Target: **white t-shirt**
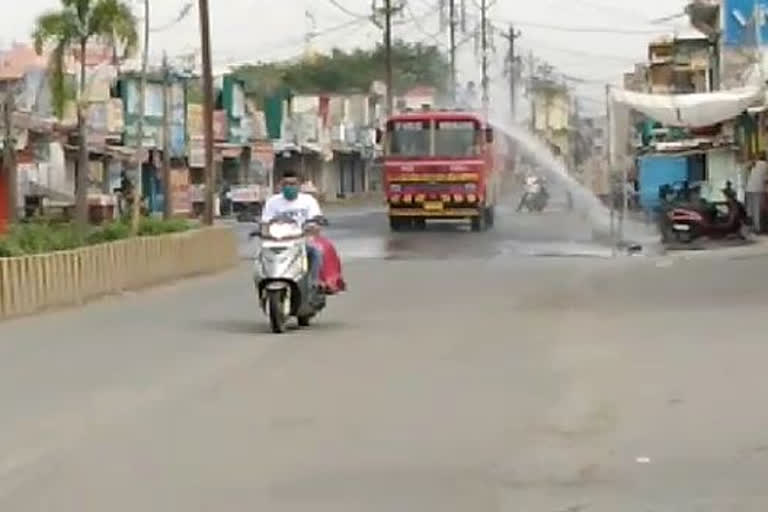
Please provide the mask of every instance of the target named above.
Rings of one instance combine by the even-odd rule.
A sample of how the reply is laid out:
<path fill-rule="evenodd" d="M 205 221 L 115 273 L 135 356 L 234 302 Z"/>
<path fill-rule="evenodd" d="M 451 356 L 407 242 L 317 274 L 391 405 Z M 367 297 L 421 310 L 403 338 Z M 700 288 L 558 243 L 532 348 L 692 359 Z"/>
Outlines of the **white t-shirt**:
<path fill-rule="evenodd" d="M 302 226 L 307 220 L 323 215 L 319 204 L 313 196 L 305 193 L 299 193 L 296 199 L 291 201 L 287 199 L 281 194 L 275 194 L 267 200 L 262 213 L 262 222 L 267 222 L 280 215 L 288 215 L 295 220 Z"/>

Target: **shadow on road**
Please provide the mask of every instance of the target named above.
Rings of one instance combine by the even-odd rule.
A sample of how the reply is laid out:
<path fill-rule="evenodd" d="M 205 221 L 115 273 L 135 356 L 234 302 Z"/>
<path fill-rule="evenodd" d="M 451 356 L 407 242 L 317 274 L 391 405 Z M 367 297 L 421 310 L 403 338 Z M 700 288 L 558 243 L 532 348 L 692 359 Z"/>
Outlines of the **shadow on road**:
<path fill-rule="evenodd" d="M 260 316 L 252 319 L 244 318 L 231 318 L 211 320 L 204 320 L 197 324 L 199 328 L 220 333 L 242 335 L 256 335 L 273 334 L 270 328 L 269 321 L 265 316 Z M 299 328 L 294 318 L 288 324 L 286 334 L 315 331 L 329 332 L 336 331 L 342 331 L 350 326 L 342 322 L 325 320 L 321 317 L 313 321 L 310 327 L 304 328 Z"/>

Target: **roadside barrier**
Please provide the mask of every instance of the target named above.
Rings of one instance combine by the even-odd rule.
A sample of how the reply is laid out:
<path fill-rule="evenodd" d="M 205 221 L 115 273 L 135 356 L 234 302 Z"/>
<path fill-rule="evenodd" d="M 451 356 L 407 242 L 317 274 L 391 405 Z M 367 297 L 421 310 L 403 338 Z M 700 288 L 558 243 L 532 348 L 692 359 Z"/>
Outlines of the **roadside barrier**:
<path fill-rule="evenodd" d="M 0 258 L 0 319 L 30 314 L 51 308 L 77 305 L 102 296 L 119 293 L 125 290 L 138 289 L 182 278 L 218 272 L 234 266 L 239 262 L 236 237 L 230 228 L 212 227 L 165 235 L 134 238 L 66 251 L 12 258 Z"/>

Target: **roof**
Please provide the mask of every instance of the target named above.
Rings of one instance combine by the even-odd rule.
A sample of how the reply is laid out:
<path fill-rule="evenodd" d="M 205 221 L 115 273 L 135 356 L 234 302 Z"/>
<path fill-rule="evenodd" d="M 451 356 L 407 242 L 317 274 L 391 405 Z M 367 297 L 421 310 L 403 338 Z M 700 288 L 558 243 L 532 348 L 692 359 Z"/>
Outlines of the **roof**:
<path fill-rule="evenodd" d="M 47 57 L 38 55 L 32 47 L 28 45 L 15 43 L 9 50 L 0 52 L 0 80 L 20 80 L 28 71 L 36 69 L 46 69 L 48 62 Z"/>
<path fill-rule="evenodd" d="M 388 118 L 393 121 L 411 121 L 431 119 L 444 120 L 472 120 L 482 122 L 482 116 L 469 111 L 457 110 L 452 111 L 450 110 L 417 110 L 412 112 L 406 112 L 393 115 Z"/>
<path fill-rule="evenodd" d="M 406 91 L 403 95 L 403 97 L 411 97 L 420 96 L 418 97 L 427 96 L 432 96 L 436 94 L 436 88 L 429 86 L 417 86 Z"/>

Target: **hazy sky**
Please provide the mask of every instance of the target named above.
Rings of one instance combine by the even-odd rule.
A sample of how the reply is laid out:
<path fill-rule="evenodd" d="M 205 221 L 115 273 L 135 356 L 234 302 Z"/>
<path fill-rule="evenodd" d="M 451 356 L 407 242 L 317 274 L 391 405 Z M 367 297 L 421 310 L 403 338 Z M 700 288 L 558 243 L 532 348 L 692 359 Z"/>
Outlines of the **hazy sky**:
<path fill-rule="evenodd" d="M 633 62 L 644 59 L 648 39 L 687 26 L 684 19 L 662 25 L 651 25 L 651 20 L 682 12 L 685 0 L 486 0 L 492 5 L 489 16 L 495 26 L 506 31 L 511 21 L 523 33 L 517 41 L 518 52 L 527 56 L 530 50 L 568 75 L 594 81 L 590 84 L 575 86 L 586 103 L 600 101 L 605 82 L 619 82 L 622 72 L 631 69 Z M 370 46 L 381 38 L 381 31 L 369 21 L 356 19 L 333 3 L 339 4 L 353 14 L 368 15 L 372 0 L 211 0 L 213 60 L 218 65 L 249 60 L 267 60 L 294 56 L 303 52 L 305 35 L 312 26 L 307 12 L 314 17 L 315 31 L 322 33 L 311 43 L 318 50 L 334 47 Z M 395 28 L 395 37 L 432 42 L 437 39 L 447 44 L 447 34 L 439 34 L 438 0 L 408 0 L 408 6 Z M 14 40 L 28 40 L 36 15 L 59 4 L 59 0 L 4 0 L 4 11 L 0 19 L 0 44 L 7 45 Z M 185 20 L 164 30 L 153 33 L 150 46 L 153 57 L 158 59 L 164 49 L 173 55 L 194 51 L 198 48 L 197 0 L 193 0 L 195 7 Z M 151 26 L 161 27 L 173 20 L 187 0 L 151 0 Z M 474 42 L 470 40 L 461 47 L 460 60 L 461 80 L 479 80 L 479 67 L 475 61 Z M 469 27 L 477 26 L 480 0 L 465 0 L 470 18 Z M 497 37 L 497 61 L 507 50 L 507 44 Z M 500 68 L 495 65 L 491 75 L 501 84 Z M 607 29 L 616 33 L 603 32 L 591 29 Z"/>

